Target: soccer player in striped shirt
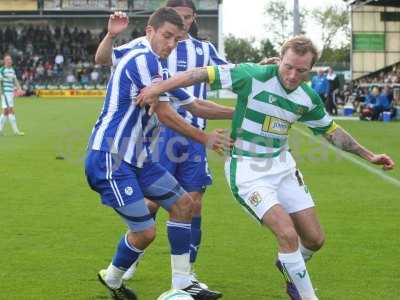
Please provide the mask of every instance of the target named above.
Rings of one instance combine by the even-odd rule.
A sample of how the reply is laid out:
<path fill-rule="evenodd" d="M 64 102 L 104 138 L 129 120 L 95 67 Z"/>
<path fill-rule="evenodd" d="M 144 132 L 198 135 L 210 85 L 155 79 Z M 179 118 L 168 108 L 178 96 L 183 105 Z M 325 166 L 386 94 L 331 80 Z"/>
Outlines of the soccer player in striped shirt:
<path fill-rule="evenodd" d="M 123 284 L 122 277 L 126 270 L 142 256 L 146 247 L 155 239 L 155 223 L 144 201 L 144 197 L 156 201 L 169 212 L 170 218 L 166 225 L 171 249 L 172 279 L 172 288 L 185 290 L 195 299 L 217 299 L 223 295 L 203 288 L 196 283 L 192 283 L 190 273 L 190 244 L 192 200 L 170 173 L 150 156 L 157 142 L 156 130 L 160 121 L 177 131 L 203 144 L 208 144 L 217 151 L 231 145 L 230 139 L 224 136 L 220 129 L 208 134 L 187 123 L 170 105 L 168 95 L 163 95 L 154 110 L 157 115 L 149 114 L 149 109 L 135 105 L 134 98 L 141 89 L 168 76 L 168 70 L 162 67 L 160 59 L 166 58 L 175 47 L 182 33 L 183 27 L 182 18 L 171 8 L 160 8 L 150 16 L 146 30 L 146 38 L 123 57 L 115 69 L 107 86 L 107 91 L 103 109 L 90 137 L 85 168 L 87 179 L 91 188 L 100 194 L 103 204 L 113 208 L 116 213 L 126 222 L 129 228 L 128 232 L 120 241 L 113 259 L 108 268 L 100 271 L 98 275 L 100 282 L 108 288 L 115 299 L 137 299 L 135 293 Z M 178 106 L 184 106 L 192 113 L 203 117 L 227 119 L 232 118 L 233 109 L 198 100 L 184 90 L 178 89 L 169 93 Z"/>
<path fill-rule="evenodd" d="M 2 135 L 5 123 L 8 119 L 11 125 L 13 131 L 15 135 L 24 135 L 24 132 L 19 131 L 15 115 L 14 104 L 14 91 L 18 95 L 22 95 L 23 93 L 15 72 L 14 68 L 12 66 L 12 57 L 7 53 L 4 57 L 4 66 L 0 68 L 0 94 L 2 105 L 3 112 L 0 116 L 0 135 Z"/>
<path fill-rule="evenodd" d="M 205 146 L 191 139 L 188 139 L 172 129 L 164 126 L 162 130 L 156 158 L 177 180 L 188 193 L 194 201 L 192 224 L 190 257 L 192 272 L 192 281 L 198 282 L 194 270 L 194 266 L 201 241 L 201 217 L 202 199 L 207 186 L 212 184 L 212 177 L 208 168 Z M 196 67 L 227 64 L 225 58 L 219 55 L 212 43 L 199 40 L 190 35 L 196 25 L 196 8 L 192 0 L 168 0 L 165 7 L 173 7 L 182 18 L 185 26 L 185 34 L 166 60 L 161 61 L 172 75 Z M 96 62 L 115 67 L 126 53 L 129 53 L 134 46 L 142 41 L 143 37 L 138 38 L 124 45 L 114 48 L 112 52 L 112 37 L 116 36 L 128 27 L 128 18 L 124 13 L 116 12 L 110 19 L 107 35 L 99 46 L 96 56 Z M 178 112 L 188 123 L 204 131 L 207 122 L 202 118 L 196 117 L 183 107 L 179 107 Z M 198 83 L 186 89 L 198 99 L 206 100 L 206 83 Z M 136 264 L 124 274 L 124 279 L 130 279 L 135 272 Z M 158 207 L 155 202 L 148 202 L 149 209 L 154 215 Z M 201 283 L 203 287 L 207 286 Z"/>
<path fill-rule="evenodd" d="M 292 300 L 317 300 L 305 263 L 323 245 L 324 235 L 315 211 L 313 200 L 289 150 L 288 141 L 288 131 L 294 122 L 303 122 L 316 134 L 321 134 L 336 147 L 359 156 L 374 164 L 383 165 L 384 170 L 394 169 L 394 162 L 387 154 L 375 154 L 361 145 L 329 117 L 319 96 L 304 83 L 319 54 L 311 41 L 303 35 L 289 39 L 282 47 L 279 65 L 262 66 L 251 64 L 245 64 L 198 68 L 177 75 L 152 87 L 142 90 L 137 99 L 139 103 L 156 103 L 160 93 L 179 87 L 190 86 L 199 82 L 209 82 L 212 89 L 229 88 L 238 95 L 238 99 L 232 124 L 232 137 L 235 141 L 234 146 L 225 164 L 225 175 L 234 197 L 244 210 L 275 234 L 278 244 L 278 258 L 276 264 L 287 282 L 287 292 Z"/>

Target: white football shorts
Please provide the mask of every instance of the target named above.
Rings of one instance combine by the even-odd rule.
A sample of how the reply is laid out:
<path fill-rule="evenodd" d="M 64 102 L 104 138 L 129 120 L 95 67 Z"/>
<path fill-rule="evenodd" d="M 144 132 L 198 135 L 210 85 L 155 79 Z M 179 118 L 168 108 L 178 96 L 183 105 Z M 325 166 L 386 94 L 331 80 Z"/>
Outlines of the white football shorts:
<path fill-rule="evenodd" d="M 2 108 L 3 109 L 11 107 L 14 107 L 14 93 L 12 92 L 5 92 L 1 94 Z"/>
<path fill-rule="evenodd" d="M 314 206 L 313 200 L 303 180 L 302 173 L 296 168 L 296 164 L 290 152 L 285 151 L 280 155 L 273 158 L 230 157 L 225 161 L 225 175 L 232 192 L 235 198 L 242 207 L 261 223 L 264 215 L 272 206 L 279 204 L 284 208 L 287 213 L 291 214 Z"/>

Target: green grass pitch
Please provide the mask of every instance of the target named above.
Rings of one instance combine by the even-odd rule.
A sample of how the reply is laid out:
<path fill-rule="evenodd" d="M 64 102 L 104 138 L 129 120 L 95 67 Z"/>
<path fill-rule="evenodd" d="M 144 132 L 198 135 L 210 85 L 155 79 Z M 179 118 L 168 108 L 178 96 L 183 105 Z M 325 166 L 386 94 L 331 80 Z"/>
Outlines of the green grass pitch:
<path fill-rule="evenodd" d="M 102 206 L 97 195 L 89 189 L 84 178 L 83 161 L 87 140 L 102 106 L 100 99 L 18 99 L 16 109 L 20 129 L 27 134 L 23 137 L 13 136 L 8 124 L 5 135 L 0 137 L 0 299 L 58 299 L 107 299 L 107 292 L 96 280 L 96 271 L 108 265 L 118 240 L 125 230 L 125 226 L 112 210 Z M 308 267 L 320 300 L 400 299 L 399 253 L 400 245 L 400 187 L 339 156 L 333 151 L 301 134 L 296 130 L 291 131 L 293 151 L 316 203 L 319 215 L 327 236 L 325 247 L 310 262 Z M 206 193 L 204 205 L 203 241 L 196 270 L 200 278 L 212 288 L 223 292 L 226 300 L 286 299 L 282 280 L 274 265 L 276 245 L 271 233 L 256 224 L 235 202 L 228 189 L 223 174 L 223 158 L 211 153 L 209 158 L 214 177 L 214 184 Z M 162 212 L 157 219 L 158 237 L 148 250 L 135 278 L 129 285 L 135 288 L 142 300 L 153 300 L 170 286 L 169 250 L 165 232 L 166 213 Z M 337 121 L 363 144 L 377 152 L 387 152 L 400 164 L 400 123 Z M 229 127 L 229 122 L 209 122 L 209 129 L 216 127 Z M 396 170 L 386 174 L 400 181 L 399 165 Z M 307 133 L 307 128 L 296 125 L 296 129 Z M 55 156 L 63 156 L 65 160 L 58 160 Z"/>

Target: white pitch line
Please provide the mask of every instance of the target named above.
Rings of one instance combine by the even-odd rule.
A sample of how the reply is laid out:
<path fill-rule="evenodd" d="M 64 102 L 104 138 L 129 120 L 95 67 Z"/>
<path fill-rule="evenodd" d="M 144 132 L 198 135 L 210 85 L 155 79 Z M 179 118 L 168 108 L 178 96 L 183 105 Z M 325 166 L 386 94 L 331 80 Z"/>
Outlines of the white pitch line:
<path fill-rule="evenodd" d="M 377 175 L 387 182 L 392 184 L 400 188 L 400 180 L 397 179 L 386 174 L 385 174 L 383 170 L 377 169 L 366 163 L 354 157 L 350 154 L 343 151 L 335 147 L 327 142 L 325 144 L 325 142 L 298 128 L 294 127 L 291 128 L 294 129 L 294 130 L 320 144 L 322 144 L 326 146 L 337 153 L 344 158 L 348 160 L 353 163 L 358 165 L 365 169 L 371 173 Z"/>

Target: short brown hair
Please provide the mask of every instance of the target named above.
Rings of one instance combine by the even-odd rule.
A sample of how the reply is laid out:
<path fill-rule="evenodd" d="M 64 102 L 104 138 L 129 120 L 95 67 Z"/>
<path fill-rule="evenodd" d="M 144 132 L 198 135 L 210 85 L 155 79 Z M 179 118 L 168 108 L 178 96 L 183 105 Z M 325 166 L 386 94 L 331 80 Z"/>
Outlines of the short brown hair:
<path fill-rule="evenodd" d="M 183 21 L 179 14 L 172 8 L 168 7 L 162 7 L 158 9 L 150 16 L 147 26 L 152 26 L 152 27 L 157 30 L 159 28 L 164 25 L 165 22 L 168 22 L 176 26 L 181 30 L 183 30 L 184 26 Z"/>
<path fill-rule="evenodd" d="M 283 55 L 289 50 L 287 49 L 292 49 L 295 53 L 301 56 L 302 56 L 310 52 L 313 55 L 311 68 L 313 66 L 319 57 L 319 53 L 316 47 L 312 41 L 308 38 L 302 35 L 298 35 L 300 36 L 295 36 L 286 41 L 283 45 L 281 49 L 281 57 L 285 56 Z"/>
<path fill-rule="evenodd" d="M 168 0 L 165 6 L 168 7 L 186 7 L 192 9 L 195 14 L 196 11 L 196 7 L 193 1 L 191 0 Z"/>

